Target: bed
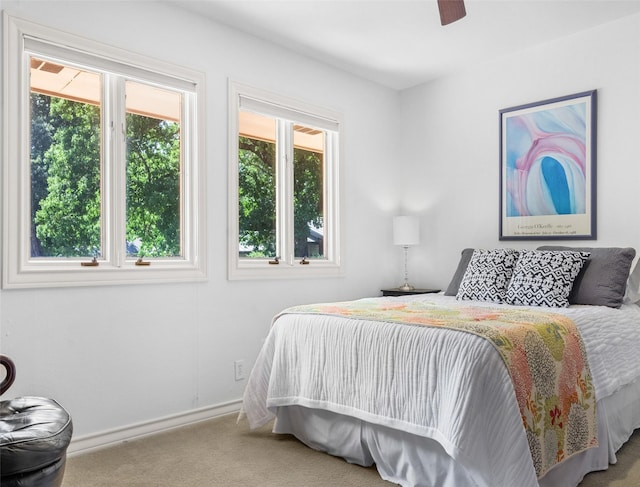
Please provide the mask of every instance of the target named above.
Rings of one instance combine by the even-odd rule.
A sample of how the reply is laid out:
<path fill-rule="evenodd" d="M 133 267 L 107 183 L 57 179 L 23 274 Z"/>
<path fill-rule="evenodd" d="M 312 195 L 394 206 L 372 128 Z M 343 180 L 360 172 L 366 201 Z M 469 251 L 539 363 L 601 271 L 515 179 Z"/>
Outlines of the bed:
<path fill-rule="evenodd" d="M 241 414 L 254 429 L 275 419 L 273 432 L 294 435 L 306 445 L 366 467 L 374 464 L 383 479 L 405 486 L 576 486 L 589 471 L 606 469 L 621 446 L 640 425 L 640 311 L 638 289 L 640 268 L 629 274 L 636 252 L 629 248 L 592 248 L 542 247 L 534 251 L 465 249 L 450 284 L 443 294 L 371 298 L 342 303 L 322 303 L 286 309 L 276 317 L 250 375 L 244 395 Z M 550 347 L 537 353 L 556 356 L 555 376 L 549 361 L 531 360 L 526 373 L 519 358 L 533 354 L 533 326 Z M 514 333 L 512 323 L 521 323 L 525 331 Z M 548 330 L 565 344 L 552 344 Z"/>

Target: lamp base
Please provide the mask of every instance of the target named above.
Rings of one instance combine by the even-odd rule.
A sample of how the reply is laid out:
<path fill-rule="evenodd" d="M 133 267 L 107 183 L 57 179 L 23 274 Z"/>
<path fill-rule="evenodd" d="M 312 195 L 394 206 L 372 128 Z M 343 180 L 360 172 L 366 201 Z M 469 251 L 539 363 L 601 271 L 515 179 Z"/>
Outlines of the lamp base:
<path fill-rule="evenodd" d="M 397 289 L 404 291 L 411 291 L 415 289 L 414 286 L 411 285 L 407 282 L 405 282 L 404 285 L 401 286 Z"/>

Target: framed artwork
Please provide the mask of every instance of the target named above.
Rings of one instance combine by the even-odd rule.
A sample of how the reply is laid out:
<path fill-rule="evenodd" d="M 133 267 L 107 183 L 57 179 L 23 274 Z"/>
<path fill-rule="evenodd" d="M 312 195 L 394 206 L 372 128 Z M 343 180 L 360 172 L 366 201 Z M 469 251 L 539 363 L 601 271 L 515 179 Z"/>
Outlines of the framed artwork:
<path fill-rule="evenodd" d="M 596 239 L 596 129 L 597 91 L 593 90 L 566 96 L 499 110 L 500 134 L 500 240 Z"/>

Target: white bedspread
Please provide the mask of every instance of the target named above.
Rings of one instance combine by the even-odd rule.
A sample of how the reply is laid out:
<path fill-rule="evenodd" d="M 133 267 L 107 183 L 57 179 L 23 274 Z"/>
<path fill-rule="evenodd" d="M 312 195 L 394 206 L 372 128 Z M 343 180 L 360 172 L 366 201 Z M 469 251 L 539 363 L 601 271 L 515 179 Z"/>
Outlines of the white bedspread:
<path fill-rule="evenodd" d="M 480 484 L 492 487 L 507 486 L 535 486 L 537 482 L 511 381 L 501 358 L 492 345 L 476 335 L 438 328 L 352 320 L 336 317 L 312 315 L 284 315 L 276 320 L 252 371 L 245 391 L 243 409 L 252 427 L 259 427 L 274 417 L 274 412 L 278 406 L 297 405 L 327 410 L 434 439 L 441 443 L 449 455 L 477 474 Z M 640 306 L 625 306 L 620 310 L 591 306 L 574 306 L 564 309 L 552 309 L 572 318 L 583 335 L 592 374 L 597 400 L 640 378 Z M 425 295 L 390 299 L 421 299 L 455 306 L 471 304 L 441 295 Z M 473 305 L 500 306 L 495 304 L 474 302 Z"/>

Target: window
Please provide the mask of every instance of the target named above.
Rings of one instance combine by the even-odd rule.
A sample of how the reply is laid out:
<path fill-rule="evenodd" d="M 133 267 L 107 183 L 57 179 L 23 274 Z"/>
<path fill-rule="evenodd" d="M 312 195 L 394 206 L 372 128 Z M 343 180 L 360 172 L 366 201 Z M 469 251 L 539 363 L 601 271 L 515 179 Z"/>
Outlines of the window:
<path fill-rule="evenodd" d="M 9 17 L 8 39 L 4 82 L 10 94 L 4 101 L 9 120 L 3 134 L 6 150 L 3 154 L 5 203 L 4 208 L 3 284 L 5 288 L 205 279 L 206 273 L 204 253 L 204 182 L 201 116 L 198 111 L 198 99 L 204 86 L 201 74 L 168 65 Z"/>
<path fill-rule="evenodd" d="M 230 279 L 250 278 L 303 277 L 335 276 L 340 274 L 339 229 L 339 139 L 341 118 L 339 114 L 233 82 L 230 82 L 230 130 L 229 273 Z"/>

